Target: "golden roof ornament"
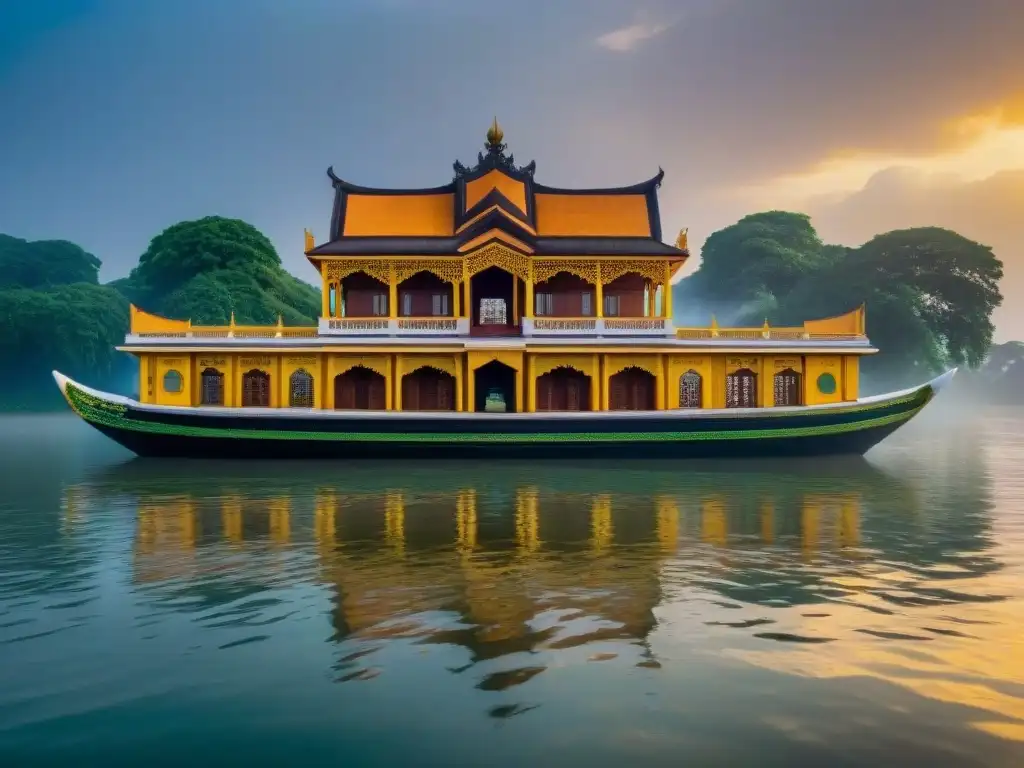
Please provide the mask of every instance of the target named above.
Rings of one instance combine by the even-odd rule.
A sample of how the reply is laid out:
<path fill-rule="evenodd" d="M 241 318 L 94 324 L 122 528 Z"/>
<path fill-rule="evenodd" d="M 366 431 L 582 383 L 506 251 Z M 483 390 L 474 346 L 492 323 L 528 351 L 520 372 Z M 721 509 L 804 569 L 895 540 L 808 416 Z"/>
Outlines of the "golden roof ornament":
<path fill-rule="evenodd" d="M 491 146 L 497 146 L 502 144 L 504 135 L 495 115 L 493 119 L 492 124 L 488 130 L 486 136 L 487 144 Z"/>
<path fill-rule="evenodd" d="M 688 234 L 688 228 L 680 229 L 676 242 L 676 247 L 682 250 L 688 250 L 687 246 Z"/>

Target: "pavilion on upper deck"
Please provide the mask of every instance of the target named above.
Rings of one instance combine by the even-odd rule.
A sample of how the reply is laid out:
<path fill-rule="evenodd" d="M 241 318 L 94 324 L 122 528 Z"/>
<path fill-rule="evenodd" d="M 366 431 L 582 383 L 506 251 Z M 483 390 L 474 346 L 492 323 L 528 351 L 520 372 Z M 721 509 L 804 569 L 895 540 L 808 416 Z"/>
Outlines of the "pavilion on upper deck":
<path fill-rule="evenodd" d="M 663 243 L 657 194 L 664 172 L 630 186 L 593 189 L 567 189 L 541 185 L 534 180 L 535 163 L 517 166 L 496 119 L 487 133 L 485 147 L 472 168 L 455 161 L 453 180 L 442 186 L 414 189 L 390 189 L 356 186 L 327 169 L 335 194 L 328 241 L 318 245 L 307 231 L 306 255 L 321 273 L 323 295 L 321 333 L 351 335 L 649 335 L 672 336 L 670 281 L 688 257 L 684 234 L 674 246 Z"/>

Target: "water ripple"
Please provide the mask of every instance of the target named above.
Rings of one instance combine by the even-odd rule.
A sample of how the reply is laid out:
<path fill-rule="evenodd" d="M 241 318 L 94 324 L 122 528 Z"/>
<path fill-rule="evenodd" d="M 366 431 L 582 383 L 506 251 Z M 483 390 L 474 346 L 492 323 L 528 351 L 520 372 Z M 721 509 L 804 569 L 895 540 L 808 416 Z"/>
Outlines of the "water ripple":
<path fill-rule="evenodd" d="M 132 462 L 82 467 L 70 461 L 35 481 L 27 471 L 0 516 L 0 733 L 29 743 L 114 745 L 117 733 L 173 751 L 183 731 L 209 736 L 208 721 L 230 733 L 313 733 L 329 742 L 371 732 L 407 708 L 417 723 L 456 742 L 449 723 L 519 734 L 500 751 L 510 757 L 530 745 L 592 744 L 593 755 L 676 755 L 685 743 L 719 765 L 777 752 L 793 763 L 843 762 L 863 743 L 898 744 L 903 754 L 955 765 L 967 753 L 1000 759 L 1024 742 L 1024 500 L 1024 429 L 1007 430 L 998 423 L 952 439 L 928 436 L 884 446 L 872 462 L 618 463 L 401 466 L 333 463 Z M 186 710 L 206 714 L 187 725 L 170 713 Z M 673 745 L 646 752 L 641 744 Z"/>

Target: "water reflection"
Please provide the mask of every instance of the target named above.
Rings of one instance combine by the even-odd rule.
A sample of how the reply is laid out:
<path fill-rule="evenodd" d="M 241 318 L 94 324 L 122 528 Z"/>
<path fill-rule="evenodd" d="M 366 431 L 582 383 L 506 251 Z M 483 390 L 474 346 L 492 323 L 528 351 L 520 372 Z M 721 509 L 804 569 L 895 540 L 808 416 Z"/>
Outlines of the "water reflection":
<path fill-rule="evenodd" d="M 672 463 L 447 465 L 339 464 L 251 464 L 132 461 L 65 488 L 61 526 L 70 541 L 88 527 L 88 515 L 127 508 L 134 517 L 130 579 L 153 616 L 168 612 L 194 616 L 203 627 L 227 633 L 220 649 L 265 640 L 302 610 L 298 593 L 329 594 L 329 606 L 313 615 L 333 644 L 332 679 L 345 685 L 389 676 L 396 648 L 412 657 L 430 649 L 446 649 L 447 671 L 469 689 L 514 696 L 485 706 L 492 718 L 510 718 L 541 706 L 532 684 L 556 667 L 591 662 L 667 671 L 680 643 L 704 653 L 807 679 L 878 679 L 929 699 L 964 705 L 974 727 L 1015 738 L 1023 722 L 1024 662 L 1005 660 L 1019 605 L 1004 598 L 1021 590 L 1003 572 L 1006 560 L 992 529 L 992 489 L 982 447 L 966 439 L 951 447 L 891 453 L 886 472 L 863 460 L 795 464 L 767 461 L 724 464 Z M 938 462 L 956 471 L 935 472 Z"/>

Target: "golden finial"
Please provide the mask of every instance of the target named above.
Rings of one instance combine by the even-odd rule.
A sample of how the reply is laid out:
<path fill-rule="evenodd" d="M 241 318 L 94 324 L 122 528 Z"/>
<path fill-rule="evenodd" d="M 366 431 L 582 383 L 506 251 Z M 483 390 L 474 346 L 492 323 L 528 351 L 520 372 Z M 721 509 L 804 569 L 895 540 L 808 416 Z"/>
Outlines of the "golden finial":
<path fill-rule="evenodd" d="M 498 145 L 502 143 L 504 135 L 495 115 L 493 119 L 491 127 L 487 131 L 486 137 L 488 145 Z"/>
<path fill-rule="evenodd" d="M 310 230 L 304 228 L 305 242 L 305 252 L 311 252 L 315 247 L 315 242 L 313 234 Z"/>
<path fill-rule="evenodd" d="M 719 328 L 716 316 L 713 313 L 711 317 L 710 331 L 712 337 L 718 337 L 719 333 Z"/>
<path fill-rule="evenodd" d="M 688 232 L 688 228 L 680 229 L 676 242 L 676 247 L 682 250 L 687 250 Z"/>

